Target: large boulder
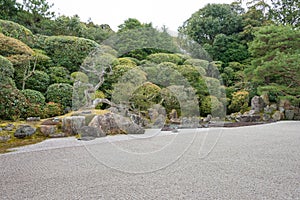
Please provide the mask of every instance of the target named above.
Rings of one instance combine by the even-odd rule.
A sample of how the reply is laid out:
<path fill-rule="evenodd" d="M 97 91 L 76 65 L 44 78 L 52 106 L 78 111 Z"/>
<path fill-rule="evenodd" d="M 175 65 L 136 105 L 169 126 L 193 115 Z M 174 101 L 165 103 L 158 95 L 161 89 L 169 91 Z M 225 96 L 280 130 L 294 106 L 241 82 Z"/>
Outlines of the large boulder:
<path fill-rule="evenodd" d="M 17 129 L 14 134 L 15 137 L 20 139 L 23 138 L 30 136 L 31 136 L 36 132 L 36 128 L 31 127 L 30 125 L 24 124 L 22 125 L 20 125 Z"/>
<path fill-rule="evenodd" d="M 101 130 L 106 134 L 108 135 L 125 134 L 143 134 L 145 131 L 142 127 L 134 123 L 130 118 L 126 117 L 113 113 L 105 113 L 107 114 L 95 116 L 91 122 L 90 122 L 89 126 L 97 128 Z"/>
<path fill-rule="evenodd" d="M 101 129 L 94 127 L 89 126 L 86 126 L 82 127 L 79 131 L 80 136 L 80 140 L 91 140 L 101 137 L 105 137 L 106 135 Z"/>
<path fill-rule="evenodd" d="M 40 128 L 41 133 L 45 136 L 47 137 L 56 133 L 57 129 L 57 126 L 55 125 L 41 125 Z"/>
<path fill-rule="evenodd" d="M 285 119 L 288 120 L 293 120 L 295 115 L 295 111 L 293 110 L 285 110 Z"/>
<path fill-rule="evenodd" d="M 261 113 L 259 112 L 263 111 L 265 104 L 263 99 L 259 96 L 254 96 L 251 101 L 251 110 L 254 110 L 256 114 L 257 113 Z"/>
<path fill-rule="evenodd" d="M 276 121 L 280 121 L 282 118 L 282 113 L 279 111 L 277 111 L 272 115 L 272 119 Z"/>
<path fill-rule="evenodd" d="M 62 132 L 63 132 L 68 135 L 74 135 L 78 134 L 80 129 L 84 126 L 85 126 L 85 117 L 83 116 L 74 116 L 70 117 L 67 117 L 63 118 L 62 123 Z"/>

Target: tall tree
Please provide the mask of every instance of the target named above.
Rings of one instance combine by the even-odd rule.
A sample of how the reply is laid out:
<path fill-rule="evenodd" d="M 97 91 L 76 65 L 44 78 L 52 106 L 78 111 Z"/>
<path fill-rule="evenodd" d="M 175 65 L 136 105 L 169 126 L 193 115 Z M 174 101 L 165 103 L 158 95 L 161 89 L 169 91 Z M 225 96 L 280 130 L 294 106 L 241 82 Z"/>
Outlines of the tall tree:
<path fill-rule="evenodd" d="M 19 4 L 15 1 L 17 0 L 0 0 L 0 17 L 1 19 L 10 20 L 17 15 L 18 9 Z"/>
<path fill-rule="evenodd" d="M 242 31 L 242 18 L 239 14 L 240 10 L 238 9 L 236 4 L 232 5 L 228 4 L 208 4 L 203 8 L 193 14 L 183 25 L 184 26 L 179 27 L 179 32 L 188 36 L 197 42 L 202 45 L 207 43 L 209 44 L 213 44 L 215 37 L 219 34 L 231 35 L 238 32 Z"/>
<path fill-rule="evenodd" d="M 271 0 L 272 4 L 271 15 L 271 17 L 275 22 L 286 25 L 289 24 L 293 26 L 299 27 L 300 25 L 300 1 L 298 0 Z"/>

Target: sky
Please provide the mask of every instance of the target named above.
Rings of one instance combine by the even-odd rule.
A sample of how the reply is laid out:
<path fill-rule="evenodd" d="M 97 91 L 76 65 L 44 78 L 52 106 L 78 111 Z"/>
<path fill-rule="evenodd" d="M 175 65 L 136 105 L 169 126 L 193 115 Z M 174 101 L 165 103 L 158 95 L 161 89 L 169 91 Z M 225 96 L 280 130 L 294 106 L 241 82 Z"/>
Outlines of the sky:
<path fill-rule="evenodd" d="M 62 15 L 71 16 L 78 14 L 82 21 L 86 21 L 90 18 L 95 24 L 108 24 L 113 30 L 118 31 L 118 25 L 122 24 L 127 18 L 135 18 L 144 23 L 152 22 L 153 26 L 159 28 L 164 25 L 171 31 L 176 32 L 178 27 L 182 25 L 192 14 L 209 3 L 230 3 L 234 0 L 187 0 L 183 1 L 175 0 L 153 0 L 149 1 L 137 0 L 86 0 L 82 1 L 76 0 L 48 0 L 49 3 L 54 3 L 53 9 L 57 15 Z"/>

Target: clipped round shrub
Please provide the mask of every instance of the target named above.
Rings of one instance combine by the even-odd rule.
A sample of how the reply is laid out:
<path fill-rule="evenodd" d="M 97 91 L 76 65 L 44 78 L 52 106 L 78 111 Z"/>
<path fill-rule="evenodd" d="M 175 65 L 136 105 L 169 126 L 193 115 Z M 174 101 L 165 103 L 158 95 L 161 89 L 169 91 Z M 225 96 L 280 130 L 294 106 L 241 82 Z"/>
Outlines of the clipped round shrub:
<path fill-rule="evenodd" d="M 158 86 L 150 82 L 146 82 L 134 92 L 131 99 L 134 104 L 135 107 L 138 108 L 143 111 L 147 111 L 152 105 L 157 104 L 160 102 L 161 98 L 160 94 L 161 88 Z"/>
<path fill-rule="evenodd" d="M 83 83 L 87 83 L 89 82 L 89 78 L 88 77 L 85 73 L 81 72 L 73 72 L 71 75 L 71 79 L 73 82 L 78 81 L 82 82 Z"/>
<path fill-rule="evenodd" d="M 33 55 L 34 53 L 32 49 L 24 43 L 19 40 L 15 39 L 11 37 L 8 37 L 0 33 L 0 55 L 7 57 L 13 55 L 18 54 Z"/>
<path fill-rule="evenodd" d="M 32 46 L 33 45 L 34 37 L 31 31 L 23 26 L 17 23 L 10 21 L 4 20 L 0 20 L 0 28 L 1 26 L 0 32 L 9 37 L 11 37 L 19 40 L 30 46 Z"/>
<path fill-rule="evenodd" d="M 249 103 L 249 92 L 247 91 L 242 90 L 240 91 L 234 92 L 232 95 L 231 103 L 228 108 L 230 112 L 241 112 L 243 113 L 247 111 Z"/>
<path fill-rule="evenodd" d="M 44 71 L 50 67 L 51 65 L 52 67 L 52 61 L 50 57 L 46 55 L 47 54 L 43 51 L 38 49 L 33 49 L 34 51 L 34 60 L 36 61 L 35 65 L 36 63 L 36 69 L 39 70 Z"/>
<path fill-rule="evenodd" d="M 201 116 L 205 116 L 209 114 L 215 115 L 216 116 L 220 116 L 218 115 L 223 114 L 224 107 L 222 103 L 221 103 L 217 97 L 213 96 L 207 96 L 201 101 L 200 110 Z"/>
<path fill-rule="evenodd" d="M 49 86 L 46 92 L 45 97 L 46 95 L 46 100 L 49 102 L 59 103 L 62 107 L 64 109 L 72 106 L 72 102 L 73 88 L 71 85 L 63 83 L 59 83 L 61 84 L 53 84 Z"/>
<path fill-rule="evenodd" d="M 14 69 L 12 63 L 6 58 L 0 55 L 0 74 L 4 76 L 8 76 L 8 77 L 12 78 L 14 74 Z"/>
<path fill-rule="evenodd" d="M 0 119 L 10 120 L 14 120 L 14 121 L 20 118 L 22 114 L 23 113 L 24 113 L 27 106 L 27 102 L 25 96 L 17 89 L 11 85 L 6 84 L 2 84 L 0 81 L 0 112 Z"/>
<path fill-rule="evenodd" d="M 26 90 L 21 91 L 24 96 L 25 96 L 29 103 L 33 104 L 37 104 L 44 105 L 45 103 L 45 99 L 44 95 L 40 92 L 35 90 L 28 89 L 24 89 Z"/>
<path fill-rule="evenodd" d="M 188 59 L 183 63 L 186 65 L 198 66 L 201 67 L 206 70 L 207 68 L 208 70 L 209 61 L 205 60 L 197 59 Z"/>
<path fill-rule="evenodd" d="M 43 118 L 48 118 L 52 117 L 59 116 L 62 114 L 63 114 L 63 110 L 61 105 L 59 103 L 49 102 L 45 105 L 44 111 L 44 115 Z"/>
<path fill-rule="evenodd" d="M 25 87 L 27 89 L 35 90 L 40 92 L 45 93 L 50 83 L 50 78 L 48 74 L 42 71 L 35 71 L 33 75 L 27 79 Z"/>
<path fill-rule="evenodd" d="M 47 71 L 50 78 L 50 84 L 59 83 L 66 83 L 70 84 L 73 82 L 69 79 L 71 78 L 69 74 L 70 74 L 68 70 L 66 68 L 62 67 L 50 67 Z"/>
<path fill-rule="evenodd" d="M 79 70 L 80 65 L 83 63 L 84 59 L 88 56 L 91 51 L 98 47 L 100 47 L 100 45 L 93 41 L 88 39 L 70 36 L 49 36 L 45 41 L 45 50 L 47 54 L 52 60 L 55 65 L 59 66 L 63 66 L 67 68 L 70 72 L 74 72 Z"/>
<path fill-rule="evenodd" d="M 123 65 L 135 67 L 137 64 L 135 62 L 128 58 L 118 58 L 115 64 L 116 65 Z"/>
<path fill-rule="evenodd" d="M 156 54 L 152 54 L 147 57 L 147 59 L 155 63 L 159 64 L 163 62 L 170 62 L 176 64 L 182 64 L 183 61 L 181 57 L 175 54 L 161 53 L 154 53 Z"/>

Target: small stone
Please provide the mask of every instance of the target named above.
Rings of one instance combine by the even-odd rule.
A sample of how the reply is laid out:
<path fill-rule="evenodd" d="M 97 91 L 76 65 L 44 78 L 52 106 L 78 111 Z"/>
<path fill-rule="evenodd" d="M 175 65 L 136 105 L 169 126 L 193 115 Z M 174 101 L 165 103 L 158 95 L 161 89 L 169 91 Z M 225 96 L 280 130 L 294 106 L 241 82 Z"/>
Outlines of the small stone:
<path fill-rule="evenodd" d="M 55 133 L 57 129 L 56 125 L 42 125 L 40 126 L 40 130 L 43 134 L 43 135 L 47 137 L 47 136 L 55 134 Z"/>
<path fill-rule="evenodd" d="M 10 135 L 6 135 L 4 136 L 0 136 L 0 142 L 6 142 L 12 137 Z"/>
<path fill-rule="evenodd" d="M 261 113 L 259 112 L 263 111 L 265 104 L 262 98 L 258 96 L 254 96 L 251 101 L 251 110 L 254 110 L 256 114 L 257 113 Z"/>
<path fill-rule="evenodd" d="M 271 118 L 272 117 L 268 114 L 264 113 L 263 116 L 263 121 L 269 121 Z"/>
<path fill-rule="evenodd" d="M 40 117 L 29 117 L 25 120 L 27 121 L 31 121 L 29 122 L 36 121 L 40 121 Z"/>
<path fill-rule="evenodd" d="M 281 112 L 280 111 L 276 111 L 272 116 L 272 119 L 276 121 L 280 121 L 282 119 L 281 116 Z"/>
<path fill-rule="evenodd" d="M 294 118 L 295 113 L 294 110 L 285 110 L 285 119 L 288 120 L 293 120 Z"/>
<path fill-rule="evenodd" d="M 20 139 L 23 138 L 28 137 L 26 136 L 31 136 L 36 132 L 36 128 L 31 127 L 30 125 L 24 124 L 25 125 L 20 125 L 14 134 L 15 137 Z"/>

